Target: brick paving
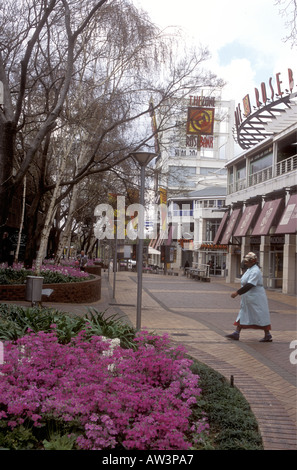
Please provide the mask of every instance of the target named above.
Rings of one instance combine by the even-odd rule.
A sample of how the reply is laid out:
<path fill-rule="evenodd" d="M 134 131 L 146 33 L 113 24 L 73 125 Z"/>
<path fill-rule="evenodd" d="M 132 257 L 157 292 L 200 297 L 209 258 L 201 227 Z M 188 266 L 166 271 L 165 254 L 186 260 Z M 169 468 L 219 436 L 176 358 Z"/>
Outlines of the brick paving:
<path fill-rule="evenodd" d="M 240 286 L 227 284 L 223 278 L 212 278 L 210 283 L 199 282 L 184 277 L 144 274 L 142 300 L 141 327 L 161 334 L 168 333 L 174 342 L 184 344 L 190 355 L 221 373 L 228 380 L 233 376 L 234 384 L 244 395 L 257 419 L 265 450 L 297 450 L 297 386 L 296 378 L 297 366 L 290 362 L 290 342 L 297 340 L 296 307 L 296 297 L 273 291 L 267 291 L 271 316 L 273 343 L 258 343 L 264 332 L 255 330 L 244 330 L 239 341 L 228 340 L 225 335 L 233 331 L 233 324 L 239 309 L 239 298 L 231 300 L 230 293 Z M 120 272 L 116 274 L 116 283 L 113 285 L 113 274 L 102 272 L 102 296 L 101 301 L 88 305 L 100 311 L 107 310 L 107 314 L 117 313 L 124 316 L 135 327 L 136 321 L 137 275 L 129 272 Z M 85 312 L 85 306 L 78 304 L 54 304 L 46 303 L 62 310 L 77 313 Z"/>

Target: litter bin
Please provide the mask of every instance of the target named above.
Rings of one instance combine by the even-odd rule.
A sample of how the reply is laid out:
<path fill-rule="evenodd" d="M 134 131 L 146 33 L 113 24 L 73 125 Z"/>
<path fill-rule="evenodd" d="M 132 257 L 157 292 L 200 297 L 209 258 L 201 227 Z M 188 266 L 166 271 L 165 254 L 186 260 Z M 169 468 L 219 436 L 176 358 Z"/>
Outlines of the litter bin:
<path fill-rule="evenodd" d="M 37 302 L 41 302 L 42 294 L 43 277 L 37 276 L 27 276 L 26 281 L 26 301 L 30 301 L 33 304 Z"/>

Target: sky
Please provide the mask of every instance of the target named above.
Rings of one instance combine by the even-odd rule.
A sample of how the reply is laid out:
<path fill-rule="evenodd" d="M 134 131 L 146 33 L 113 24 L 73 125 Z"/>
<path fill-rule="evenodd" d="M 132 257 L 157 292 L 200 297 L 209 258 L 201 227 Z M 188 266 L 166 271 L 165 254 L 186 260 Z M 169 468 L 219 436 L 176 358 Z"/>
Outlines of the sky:
<path fill-rule="evenodd" d="M 275 4 L 275 0 L 184 0 L 132 0 L 134 5 L 147 11 L 153 22 L 162 28 L 170 26 L 181 26 L 191 43 L 198 45 L 207 46 L 212 56 L 211 60 L 203 64 L 227 82 L 222 98 L 234 100 L 236 106 L 247 93 L 253 101 L 255 87 L 260 90 L 263 81 L 268 89 L 270 76 L 276 88 L 276 73 L 281 73 L 280 78 L 283 89 L 288 88 L 288 67 L 293 70 L 295 81 L 295 92 L 297 81 L 297 55 L 296 46 L 293 50 L 291 44 L 283 40 L 289 33 L 286 24 L 287 19 L 279 13 L 280 6 Z"/>

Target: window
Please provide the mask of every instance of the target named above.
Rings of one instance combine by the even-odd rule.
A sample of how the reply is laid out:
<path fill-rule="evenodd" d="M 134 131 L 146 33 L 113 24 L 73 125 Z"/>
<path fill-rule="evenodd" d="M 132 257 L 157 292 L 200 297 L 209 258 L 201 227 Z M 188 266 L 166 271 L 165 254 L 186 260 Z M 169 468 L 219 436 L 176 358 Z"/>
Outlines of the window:
<path fill-rule="evenodd" d="M 239 163 L 236 168 L 236 181 L 238 181 L 244 179 L 246 176 L 246 162 L 244 161 L 243 163 Z"/>
<path fill-rule="evenodd" d="M 194 178 L 191 182 L 191 177 L 193 178 L 196 174 L 196 167 L 169 166 L 169 178 L 168 185 L 171 187 L 180 187 L 178 186 L 193 188 L 195 187 L 195 183 Z"/>
<path fill-rule="evenodd" d="M 216 219 L 212 220 L 206 220 L 206 226 L 205 241 L 213 241 L 215 237 L 215 235 L 220 225 L 221 221 L 220 219 Z"/>
<path fill-rule="evenodd" d="M 203 175 L 225 175 L 227 171 L 225 168 L 221 168 L 205 167 L 201 167 L 200 170 L 200 174 Z"/>
<path fill-rule="evenodd" d="M 265 155 L 257 157 L 251 161 L 250 166 L 250 174 L 253 174 L 272 166 L 273 158 L 273 154 L 272 152 Z"/>

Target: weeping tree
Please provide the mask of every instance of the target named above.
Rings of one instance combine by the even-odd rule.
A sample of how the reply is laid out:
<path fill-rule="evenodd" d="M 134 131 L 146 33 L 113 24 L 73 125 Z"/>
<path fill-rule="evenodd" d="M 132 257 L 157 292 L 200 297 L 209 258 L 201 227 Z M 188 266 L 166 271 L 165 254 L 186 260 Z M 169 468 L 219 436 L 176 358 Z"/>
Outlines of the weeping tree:
<path fill-rule="evenodd" d="M 17 188 L 20 184 L 45 140 L 55 127 L 56 121 L 62 110 L 74 73 L 76 60 L 81 47 L 80 38 L 94 19 L 97 12 L 106 4 L 107 0 L 96 2 L 81 2 L 61 0 L 41 1 L 18 1 L 6 1 L 2 6 L 0 57 L 0 78 L 3 84 L 4 94 L 4 102 L 0 114 L 0 224 L 4 225 L 9 215 L 10 203 Z M 21 155 L 16 152 L 21 140 L 23 145 Z M 18 168 L 14 163 L 17 156 L 20 160 Z M 26 128 L 27 123 L 30 129 Z"/>
<path fill-rule="evenodd" d="M 152 97 L 154 111 L 159 115 L 158 132 L 177 124 L 178 102 L 200 87 L 223 85 L 216 77 L 202 68 L 203 63 L 208 57 L 207 49 L 181 51 L 179 31 L 160 31 L 143 12 L 138 11 L 129 0 L 78 1 L 74 0 L 7 0 L 3 6 L 0 42 L 0 77 L 4 91 L 4 103 L 0 110 L 0 225 L 5 225 L 13 211 L 14 198 L 18 199 L 25 176 L 27 183 L 27 208 L 25 222 L 29 242 L 26 255 L 30 263 L 36 255 L 37 240 L 41 240 L 37 258 L 39 266 L 44 255 L 51 226 L 58 208 L 62 206 L 69 228 L 73 222 L 79 192 L 86 179 L 103 173 L 120 174 L 122 165 L 131 153 L 146 144 L 153 146 L 149 101 Z M 98 197 L 106 196 L 106 187 L 98 188 Z"/>
<path fill-rule="evenodd" d="M 284 40 L 291 42 L 293 48 L 297 43 L 297 4 L 296 0 L 276 0 L 275 4 L 280 6 L 280 14 L 284 17 L 286 22 L 285 24 L 288 30 L 288 34 Z"/>

